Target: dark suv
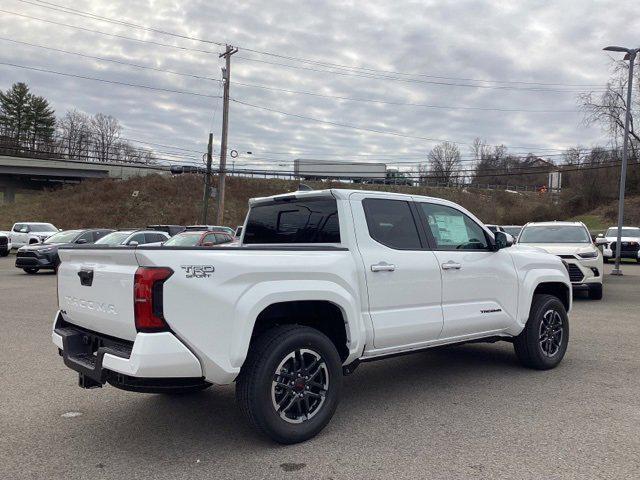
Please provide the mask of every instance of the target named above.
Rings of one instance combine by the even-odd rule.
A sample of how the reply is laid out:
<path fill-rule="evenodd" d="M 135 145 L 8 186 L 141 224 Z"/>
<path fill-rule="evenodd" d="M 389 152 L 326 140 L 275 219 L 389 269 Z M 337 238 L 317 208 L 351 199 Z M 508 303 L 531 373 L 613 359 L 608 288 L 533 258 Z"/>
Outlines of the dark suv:
<path fill-rule="evenodd" d="M 60 259 L 58 255 L 58 247 L 63 245 L 80 244 L 91 244 L 114 230 L 110 229 L 80 229 L 78 230 L 69 230 L 58 232 L 51 236 L 42 243 L 24 246 L 18 249 L 15 266 L 23 269 L 26 273 L 33 274 L 42 269 L 56 270 L 60 263 Z"/>

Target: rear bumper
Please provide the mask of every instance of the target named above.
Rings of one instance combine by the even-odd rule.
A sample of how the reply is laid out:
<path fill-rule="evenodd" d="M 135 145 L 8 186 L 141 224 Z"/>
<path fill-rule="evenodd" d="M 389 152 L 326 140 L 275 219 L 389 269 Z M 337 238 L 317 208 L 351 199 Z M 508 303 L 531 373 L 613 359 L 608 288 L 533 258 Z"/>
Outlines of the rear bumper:
<path fill-rule="evenodd" d="M 158 384 L 161 379 L 174 379 L 174 382 L 166 381 L 167 386 L 179 386 L 185 383 L 203 382 L 203 374 L 200 362 L 191 351 L 170 332 L 148 333 L 138 333 L 134 342 L 125 341 L 79 327 L 65 321 L 59 311 L 55 319 L 52 335 L 52 341 L 58 348 L 66 366 L 80 374 L 80 384 L 85 387 L 100 386 L 107 382 L 114 384 L 134 384 L 139 387 L 145 384 L 145 379 L 149 379 L 149 384 Z"/>

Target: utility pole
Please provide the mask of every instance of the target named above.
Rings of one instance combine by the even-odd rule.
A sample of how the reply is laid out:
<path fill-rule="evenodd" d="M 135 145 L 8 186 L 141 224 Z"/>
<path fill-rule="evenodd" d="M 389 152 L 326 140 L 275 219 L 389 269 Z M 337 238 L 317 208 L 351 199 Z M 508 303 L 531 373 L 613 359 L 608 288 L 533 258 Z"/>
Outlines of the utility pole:
<path fill-rule="evenodd" d="M 222 225 L 224 220 L 225 187 L 227 142 L 228 128 L 229 104 L 229 96 L 231 76 L 231 56 L 239 50 L 227 44 L 225 52 L 219 55 L 220 58 L 224 57 L 226 61 L 226 65 L 223 69 L 224 92 L 223 95 L 223 109 L 222 130 L 220 154 L 217 200 L 217 212 L 216 225 Z"/>
<path fill-rule="evenodd" d="M 212 162 L 212 154 L 213 134 L 209 133 L 208 145 L 207 154 L 207 164 L 205 176 L 205 180 L 203 201 L 202 224 L 207 226 L 208 222 L 208 207 L 209 199 L 211 195 L 211 184 Z"/>
<path fill-rule="evenodd" d="M 627 97 L 625 123 L 623 146 L 623 154 L 620 183 L 619 188 L 619 203 L 617 232 L 615 266 L 611 273 L 613 275 L 623 275 L 620 266 L 622 229 L 624 217 L 624 202 L 628 155 L 629 128 L 631 113 L 632 87 L 634 66 L 636 56 L 640 48 L 631 49 L 617 46 L 610 46 L 603 49 L 607 51 L 621 52 L 626 53 L 624 60 L 629 60 L 629 73 L 627 89 Z"/>

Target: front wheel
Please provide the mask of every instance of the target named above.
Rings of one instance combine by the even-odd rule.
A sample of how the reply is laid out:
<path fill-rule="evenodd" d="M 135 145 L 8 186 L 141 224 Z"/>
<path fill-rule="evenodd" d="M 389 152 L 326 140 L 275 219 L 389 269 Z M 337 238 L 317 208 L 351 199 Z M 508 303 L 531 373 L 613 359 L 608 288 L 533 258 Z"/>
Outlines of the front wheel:
<path fill-rule="evenodd" d="M 569 323 L 567 314 L 563 303 L 555 296 L 543 294 L 536 294 L 533 299 L 529 318 L 523 331 L 515 338 L 514 346 L 517 357 L 524 366 L 535 369 L 544 370 L 556 367 L 564 357 L 568 345 L 569 335 Z"/>
<path fill-rule="evenodd" d="M 249 422 L 255 429 L 281 444 L 292 444 L 307 440 L 318 434 L 331 419 L 339 402 L 342 384 L 342 374 L 341 361 L 335 346 L 329 338 L 319 331 L 310 327 L 295 325 L 282 325 L 268 330 L 254 341 L 237 381 L 236 396 L 242 410 Z"/>
<path fill-rule="evenodd" d="M 39 270 L 38 268 L 30 267 L 28 268 L 23 268 L 24 271 L 28 274 L 36 274 Z"/>
<path fill-rule="evenodd" d="M 0 251 L 0 257 L 5 257 L 9 255 L 9 250 L 4 250 Z"/>

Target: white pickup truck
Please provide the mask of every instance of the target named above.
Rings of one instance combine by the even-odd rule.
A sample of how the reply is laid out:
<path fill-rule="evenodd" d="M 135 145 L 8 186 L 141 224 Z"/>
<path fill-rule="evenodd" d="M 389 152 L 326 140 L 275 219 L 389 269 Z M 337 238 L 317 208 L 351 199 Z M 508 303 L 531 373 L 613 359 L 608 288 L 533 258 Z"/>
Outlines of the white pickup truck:
<path fill-rule="evenodd" d="M 60 230 L 50 223 L 32 222 L 18 222 L 13 225 L 10 231 L 0 232 L 0 234 L 7 236 L 13 248 L 19 248 L 26 245 L 41 243 L 49 237 L 60 231 Z"/>
<path fill-rule="evenodd" d="M 58 271 L 59 310 L 54 321 L 52 339 L 67 366 L 79 373 L 80 386 L 91 389 L 107 383 L 125 390 L 155 393 L 181 393 L 236 382 L 237 400 L 253 427 L 280 443 L 296 443 L 313 437 L 330 421 L 339 401 L 343 374 L 351 373 L 359 363 L 444 345 L 499 340 L 513 342 L 518 359 L 527 367 L 544 370 L 557 366 L 566 352 L 569 335 L 568 312 L 572 306 L 571 283 L 561 258 L 531 247 L 509 246 L 505 233 L 492 234 L 476 217 L 456 204 L 441 199 L 398 194 L 333 189 L 322 191 L 304 191 L 252 200 L 238 248 L 171 247 L 153 246 L 121 247 L 82 245 L 60 248 L 61 265 Z"/>

